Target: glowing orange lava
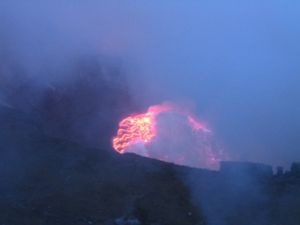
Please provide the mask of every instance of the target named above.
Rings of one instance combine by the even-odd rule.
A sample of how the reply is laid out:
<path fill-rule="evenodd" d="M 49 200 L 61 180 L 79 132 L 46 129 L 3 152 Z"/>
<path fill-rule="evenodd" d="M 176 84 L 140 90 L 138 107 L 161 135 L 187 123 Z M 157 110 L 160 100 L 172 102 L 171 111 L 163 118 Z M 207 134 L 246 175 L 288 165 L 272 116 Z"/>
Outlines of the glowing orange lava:
<path fill-rule="evenodd" d="M 178 113 L 183 113 L 177 106 L 170 104 L 166 104 L 157 105 L 149 107 L 147 113 L 142 114 L 132 115 L 122 120 L 119 124 L 119 128 L 116 135 L 113 139 L 113 147 L 117 152 L 122 153 L 129 147 L 134 144 L 138 142 L 149 143 L 156 135 L 156 131 L 155 127 L 156 123 L 156 116 L 161 113 L 166 112 L 174 111 Z M 195 130 L 206 129 L 202 124 L 190 115 L 187 116 L 189 125 Z"/>
<path fill-rule="evenodd" d="M 125 149 L 129 147 L 131 145 L 140 141 L 147 143 L 152 140 L 155 136 L 155 130 L 153 124 L 153 117 L 152 113 L 148 112 L 148 113 L 136 115 L 137 116 L 130 116 L 122 120 L 119 124 L 119 128 L 117 132 L 117 136 L 113 139 L 113 148 L 120 153 L 123 153 Z"/>
<path fill-rule="evenodd" d="M 132 115 L 124 119 L 119 123 L 119 128 L 116 137 L 113 138 L 113 147 L 117 152 L 122 153 L 130 146 L 139 142 L 142 142 L 146 144 L 150 142 L 156 135 L 156 131 L 155 127 L 156 123 L 156 116 L 161 113 L 171 111 L 177 111 L 175 105 L 167 104 L 162 104 L 160 105 L 156 105 L 149 107 L 147 113 L 142 114 Z"/>
<path fill-rule="evenodd" d="M 197 167 L 216 168 L 219 161 L 224 158 L 224 154 L 220 151 L 219 146 L 216 150 L 214 141 L 212 137 L 212 132 L 203 125 L 189 110 L 170 103 L 166 104 L 157 105 L 149 107 L 146 113 L 136 114 L 131 115 L 121 120 L 117 133 L 112 142 L 113 147 L 117 152 L 122 154 L 128 152 L 136 153 L 142 156 L 153 158 L 178 164 Z"/>

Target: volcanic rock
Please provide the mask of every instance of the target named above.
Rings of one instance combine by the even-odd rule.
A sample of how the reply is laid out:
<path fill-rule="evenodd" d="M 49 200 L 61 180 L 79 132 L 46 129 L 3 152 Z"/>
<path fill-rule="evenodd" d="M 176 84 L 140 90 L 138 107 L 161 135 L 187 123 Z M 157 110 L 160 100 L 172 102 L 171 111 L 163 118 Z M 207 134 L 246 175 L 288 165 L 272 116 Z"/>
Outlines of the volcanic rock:
<path fill-rule="evenodd" d="M 275 224 L 296 225 L 300 224 L 300 180 L 298 175 L 298 164 L 293 164 L 291 172 L 284 173 L 280 176 L 273 176 L 269 166 L 248 163 L 222 162 L 220 172 L 185 167 L 141 157 L 133 154 L 120 155 L 110 148 L 90 148 L 74 142 L 45 135 L 37 117 L 31 114 L 27 114 L 8 107 L 0 107 L 0 224 L 13 225 L 84 225 L 88 224 L 105 225 L 120 223 L 139 223 L 143 225 L 157 224 L 164 225 L 194 225 L 198 224 L 207 225 L 220 224 L 229 225 L 271 225 Z"/>
<path fill-rule="evenodd" d="M 45 136 L 40 130 L 38 121 L 31 117 L 9 108 L 0 108 L 1 168 L 0 175 L 0 224 L 16 225 L 25 224 L 49 224 L 54 225 L 63 224 L 104 224 L 108 221 L 125 216 L 131 215 L 143 224 L 157 223 L 174 225 L 195 224 L 200 218 L 196 208 L 191 203 L 187 189 L 181 181 L 176 176 L 173 165 L 132 155 L 120 155 L 111 149 L 104 150 L 88 148 L 76 143 L 60 139 Z M 192 216 L 187 215 L 187 212 L 193 212 Z"/>

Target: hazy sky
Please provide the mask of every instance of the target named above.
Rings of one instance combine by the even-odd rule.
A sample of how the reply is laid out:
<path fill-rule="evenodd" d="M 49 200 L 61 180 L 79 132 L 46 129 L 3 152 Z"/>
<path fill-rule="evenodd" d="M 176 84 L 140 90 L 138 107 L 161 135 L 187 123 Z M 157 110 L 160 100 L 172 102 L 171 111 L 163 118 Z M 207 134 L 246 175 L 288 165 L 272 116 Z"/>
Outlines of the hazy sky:
<path fill-rule="evenodd" d="M 44 77 L 40 69 L 50 64 L 62 68 L 70 60 L 80 54 L 98 54 L 105 57 L 119 59 L 123 65 L 136 98 L 143 105 L 153 104 L 168 100 L 186 100 L 194 102 L 198 115 L 208 123 L 230 154 L 239 155 L 240 159 L 264 162 L 276 165 L 287 165 L 293 161 L 300 160 L 300 45 L 300 1 L 263 0 L 243 1 L 203 1 L 199 0 L 131 1 L 127 0 L 109 1 L 7 1 L 0 1 L 0 54 L 7 54 L 23 64 L 37 80 L 50 80 L 54 78 Z"/>

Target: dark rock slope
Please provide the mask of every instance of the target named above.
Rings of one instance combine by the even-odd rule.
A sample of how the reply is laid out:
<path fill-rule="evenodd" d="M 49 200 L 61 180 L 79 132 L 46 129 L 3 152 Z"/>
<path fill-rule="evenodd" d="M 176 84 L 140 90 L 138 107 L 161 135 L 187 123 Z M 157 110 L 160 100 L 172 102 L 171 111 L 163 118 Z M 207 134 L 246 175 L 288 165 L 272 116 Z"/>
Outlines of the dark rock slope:
<path fill-rule="evenodd" d="M 293 164 L 291 172 L 281 172 L 273 176 L 270 167 L 251 163 L 229 162 L 222 164 L 220 172 L 189 168 L 140 157 L 132 154 L 120 155 L 109 148 L 89 148 L 67 140 L 48 137 L 42 131 L 38 118 L 17 111 L 11 108 L 0 107 L 0 225 L 86 225 L 90 224 L 101 225 L 155 225 L 282 225 L 300 225 L 300 181 L 299 164 Z"/>
<path fill-rule="evenodd" d="M 100 224 L 113 224 L 119 218 L 136 218 L 143 224 L 168 224 L 172 225 L 197 224 L 201 219 L 197 211 L 190 201 L 189 192 L 177 176 L 173 165 L 132 155 L 117 155 L 112 149 L 104 150 L 87 148 L 75 143 L 44 136 L 35 120 L 30 117 L 9 108 L 0 108 L 1 163 L 0 202 L 0 224 L 11 225 L 39 224 L 43 225 Z"/>

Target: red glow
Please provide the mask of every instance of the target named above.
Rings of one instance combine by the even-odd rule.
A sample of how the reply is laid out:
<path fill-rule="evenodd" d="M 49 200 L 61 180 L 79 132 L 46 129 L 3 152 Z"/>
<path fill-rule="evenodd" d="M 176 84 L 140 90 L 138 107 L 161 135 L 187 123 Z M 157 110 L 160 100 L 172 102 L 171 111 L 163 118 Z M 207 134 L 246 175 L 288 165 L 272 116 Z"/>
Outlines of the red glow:
<path fill-rule="evenodd" d="M 157 105 L 149 107 L 147 113 L 134 115 L 127 117 L 120 122 L 116 137 L 113 138 L 113 148 L 120 153 L 124 153 L 125 150 L 132 145 L 138 142 L 144 142 L 145 144 L 151 141 L 156 135 L 155 125 L 156 121 L 156 117 L 158 114 L 172 110 L 172 106 L 168 104 L 161 105 Z"/>
<path fill-rule="evenodd" d="M 117 135 L 113 140 L 113 145 L 114 149 L 120 153 L 123 153 L 127 147 L 128 148 L 131 145 L 136 143 L 139 141 L 143 141 L 141 142 L 147 143 L 152 140 L 155 136 L 155 131 L 153 127 L 153 116 L 152 114 L 148 112 L 148 113 L 136 115 L 137 116 L 130 116 L 122 120 L 119 124 L 119 128 L 117 134 Z"/>
<path fill-rule="evenodd" d="M 149 107 L 146 113 L 131 115 L 121 120 L 116 136 L 112 139 L 113 148 L 120 153 L 133 152 L 140 155 L 178 164 L 198 167 L 215 168 L 222 157 L 219 150 L 219 148 L 217 154 L 213 146 L 212 136 L 210 130 L 206 128 L 202 122 L 201 122 L 187 110 L 172 104 L 162 104 Z"/>

